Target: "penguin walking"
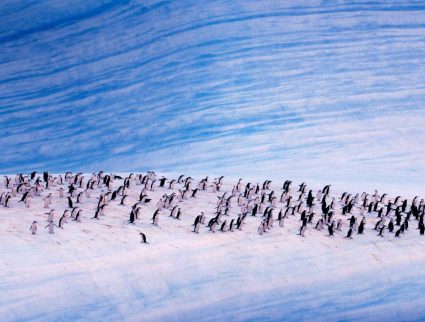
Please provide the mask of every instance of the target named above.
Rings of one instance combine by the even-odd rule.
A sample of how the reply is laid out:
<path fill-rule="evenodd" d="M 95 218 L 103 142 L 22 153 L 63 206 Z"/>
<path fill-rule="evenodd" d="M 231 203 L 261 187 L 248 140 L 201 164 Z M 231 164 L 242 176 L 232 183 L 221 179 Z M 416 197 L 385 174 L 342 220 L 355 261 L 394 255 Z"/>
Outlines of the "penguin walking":
<path fill-rule="evenodd" d="M 30 230 L 33 235 L 35 235 L 37 231 L 37 223 L 38 223 L 37 221 L 33 221 L 32 225 L 30 226 Z"/>

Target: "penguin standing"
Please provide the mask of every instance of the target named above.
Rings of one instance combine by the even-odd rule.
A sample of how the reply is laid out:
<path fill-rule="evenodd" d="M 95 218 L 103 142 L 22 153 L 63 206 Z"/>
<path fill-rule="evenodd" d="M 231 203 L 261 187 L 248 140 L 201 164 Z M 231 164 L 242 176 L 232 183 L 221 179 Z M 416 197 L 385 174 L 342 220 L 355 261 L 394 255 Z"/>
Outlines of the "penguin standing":
<path fill-rule="evenodd" d="M 48 220 L 49 222 L 54 220 L 54 210 L 52 209 L 49 213 L 45 213 L 48 215 Z"/>
<path fill-rule="evenodd" d="M 69 208 L 73 208 L 73 202 L 71 198 L 72 197 L 67 197 L 68 199 L 68 206 Z"/>
<path fill-rule="evenodd" d="M 152 219 L 152 224 L 156 226 L 158 226 L 158 219 L 159 209 L 157 209 L 154 213 Z"/>
<path fill-rule="evenodd" d="M 380 229 L 378 236 L 384 237 L 383 232 L 384 234 L 384 230 L 386 226 L 384 225 L 382 225 L 382 227 Z"/>
<path fill-rule="evenodd" d="M 54 234 L 54 226 L 58 227 L 59 226 L 55 225 L 53 221 L 50 221 L 49 223 L 45 228 L 49 227 L 49 234 Z"/>
<path fill-rule="evenodd" d="M 182 209 L 178 208 L 177 214 L 175 218 L 179 220 L 181 220 L 181 217 L 180 219 L 181 215 L 181 210 Z"/>
<path fill-rule="evenodd" d="M 37 231 L 37 221 L 34 221 L 30 227 L 30 230 L 33 235 L 35 235 Z"/>
<path fill-rule="evenodd" d="M 59 225 L 58 227 L 63 229 L 63 226 L 67 219 L 65 214 L 63 214 L 59 221 Z"/>
<path fill-rule="evenodd" d="M 198 233 L 199 233 L 199 227 L 201 223 L 202 214 L 197 216 L 195 219 L 194 224 L 193 223 L 194 228 L 193 232 Z"/>
<path fill-rule="evenodd" d="M 44 200 L 44 208 L 49 208 L 49 207 L 51 203 L 51 194 L 49 193 Z"/>
<path fill-rule="evenodd" d="M 303 224 L 300 229 L 299 232 L 298 236 L 299 235 L 303 237 L 305 236 L 305 233 L 307 226 Z"/>
<path fill-rule="evenodd" d="M 334 222 L 332 222 L 331 225 L 328 225 L 328 230 L 329 236 L 334 236 Z"/>
<path fill-rule="evenodd" d="M 30 207 L 31 201 L 32 199 L 30 195 L 28 195 L 25 199 L 25 205 L 28 209 Z"/>
<path fill-rule="evenodd" d="M 229 226 L 229 231 L 233 232 L 234 220 L 235 219 L 232 219 Z"/>
<path fill-rule="evenodd" d="M 76 214 L 74 221 L 81 222 L 81 214 L 82 210 L 78 210 L 78 212 Z"/>
<path fill-rule="evenodd" d="M 135 216 L 133 208 L 130 213 L 130 217 L 128 223 L 134 224 Z"/>
<path fill-rule="evenodd" d="M 146 237 L 147 236 L 143 233 L 141 232 L 139 233 L 141 237 L 141 243 L 149 244 L 148 243 Z"/>
<path fill-rule="evenodd" d="M 265 221 L 261 222 L 258 228 L 258 232 L 261 236 L 265 231 L 265 222 L 263 222 Z"/>
<path fill-rule="evenodd" d="M 425 225 L 423 224 L 422 224 L 419 229 L 420 231 L 420 235 L 423 236 L 425 232 Z"/>
<path fill-rule="evenodd" d="M 352 239 L 353 228 L 349 228 L 349 230 L 348 230 L 346 238 Z"/>

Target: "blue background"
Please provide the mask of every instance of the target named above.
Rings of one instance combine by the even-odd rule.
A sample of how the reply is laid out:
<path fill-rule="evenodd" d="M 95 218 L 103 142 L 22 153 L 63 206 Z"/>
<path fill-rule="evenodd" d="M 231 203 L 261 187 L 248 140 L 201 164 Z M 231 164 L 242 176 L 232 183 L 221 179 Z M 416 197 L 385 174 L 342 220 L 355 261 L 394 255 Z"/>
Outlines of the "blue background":
<path fill-rule="evenodd" d="M 6 173 L 36 170 L 65 171 L 144 171 L 150 169 L 161 171 L 271 177 L 281 180 L 288 178 L 363 187 L 380 187 L 423 192 L 422 183 L 425 173 L 424 99 L 425 95 L 425 2 L 419 1 L 115 1 L 2 1 L 0 5 L 0 172 Z"/>

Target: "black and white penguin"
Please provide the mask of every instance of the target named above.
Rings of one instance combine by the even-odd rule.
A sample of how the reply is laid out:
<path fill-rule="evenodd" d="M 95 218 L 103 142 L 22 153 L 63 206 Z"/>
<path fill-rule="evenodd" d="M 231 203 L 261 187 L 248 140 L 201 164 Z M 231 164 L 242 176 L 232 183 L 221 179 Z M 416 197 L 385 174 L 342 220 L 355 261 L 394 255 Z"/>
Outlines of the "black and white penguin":
<path fill-rule="evenodd" d="M 179 220 L 181 220 L 181 217 L 180 219 L 181 215 L 181 210 L 182 209 L 178 208 L 177 214 L 175 218 Z"/>
<path fill-rule="evenodd" d="M 352 237 L 353 229 L 352 228 L 348 228 L 350 229 L 348 230 L 346 238 L 347 238 L 351 239 Z"/>
<path fill-rule="evenodd" d="M 120 204 L 118 205 L 124 205 L 125 206 L 126 205 L 126 201 L 128 197 L 128 195 L 124 195 L 121 200 Z"/>
<path fill-rule="evenodd" d="M 69 208 L 73 208 L 73 202 L 71 198 L 72 197 L 67 197 L 68 199 L 68 206 Z"/>
<path fill-rule="evenodd" d="M 140 232 L 139 233 L 141 237 L 141 243 L 149 244 L 148 243 L 146 237 L 146 235 L 144 233 Z"/>
<path fill-rule="evenodd" d="M 329 236 L 333 236 L 334 232 L 334 222 L 333 222 L 329 225 L 328 226 L 328 230 Z"/>
<path fill-rule="evenodd" d="M 37 221 L 33 221 L 32 225 L 30 226 L 30 230 L 33 235 L 35 235 L 37 231 L 37 223 L 38 223 Z"/>
<path fill-rule="evenodd" d="M 382 225 L 382 227 L 380 229 L 378 236 L 384 237 L 383 232 L 384 234 L 384 230 L 386 226 L 384 225 Z"/>
<path fill-rule="evenodd" d="M 135 216 L 134 209 L 132 209 L 130 213 L 130 215 L 128 223 L 134 224 Z"/>
<path fill-rule="evenodd" d="M 152 219 L 152 223 L 153 225 L 158 226 L 158 222 L 159 216 L 158 218 L 159 210 L 158 208 L 154 213 L 152 218 L 150 219 Z"/>
<path fill-rule="evenodd" d="M 300 228 L 298 235 L 302 236 L 302 237 L 306 236 L 304 235 L 307 227 L 307 226 L 303 224 Z"/>
<path fill-rule="evenodd" d="M 66 222 L 66 218 L 64 213 L 61 218 L 59 220 L 59 225 L 58 227 L 63 229 L 64 223 Z"/>

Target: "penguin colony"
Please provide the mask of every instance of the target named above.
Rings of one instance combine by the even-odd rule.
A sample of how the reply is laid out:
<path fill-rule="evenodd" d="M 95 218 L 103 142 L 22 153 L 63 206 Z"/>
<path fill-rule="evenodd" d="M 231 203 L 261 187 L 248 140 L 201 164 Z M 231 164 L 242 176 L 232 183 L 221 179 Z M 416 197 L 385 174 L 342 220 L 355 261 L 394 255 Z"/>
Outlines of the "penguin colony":
<path fill-rule="evenodd" d="M 149 171 L 144 174 L 131 174 L 125 177 L 100 171 L 87 177 L 81 173 L 74 174 L 70 172 L 58 175 L 53 175 L 46 172 L 39 176 L 36 171 L 29 174 L 18 174 L 14 177 L 4 176 L 4 182 L 0 192 L 0 213 L 14 207 L 30 208 L 34 198 L 42 199 L 43 211 L 46 221 L 42 226 L 50 234 L 54 234 L 57 228 L 63 229 L 72 222 L 87 225 L 108 215 L 108 206 L 114 203 L 129 210 L 126 224 L 135 226 L 139 222 L 148 220 L 155 226 L 159 227 L 162 220 L 180 220 L 185 216 L 190 216 L 193 220 L 190 230 L 194 233 L 236 232 L 242 229 L 247 221 L 258 221 L 257 233 L 262 235 L 285 226 L 286 221 L 298 222 L 298 228 L 296 232 L 300 237 L 304 237 L 308 229 L 332 238 L 338 236 L 348 239 L 359 238 L 365 234 L 373 234 L 379 237 L 400 238 L 410 231 L 416 231 L 423 237 L 425 230 L 424 220 L 425 202 L 417 196 L 410 201 L 399 196 L 392 198 L 385 194 L 380 195 L 377 190 L 373 194 L 364 193 L 352 194 L 345 192 L 337 196 L 331 194 L 331 185 L 326 185 L 321 189 L 314 191 L 305 184 L 295 185 L 287 179 L 280 188 L 273 190 L 271 180 L 253 184 L 239 179 L 230 191 L 223 191 L 224 175 L 209 182 L 208 176 L 197 182 L 193 177 L 183 175 L 173 178 L 159 177 L 155 172 Z M 208 204 L 200 214 L 183 213 L 182 205 L 204 193 L 214 193 L 217 197 L 217 202 L 213 205 Z M 53 200 L 65 204 L 65 209 L 62 214 L 57 214 L 51 207 Z M 93 209 L 84 209 L 85 198 L 97 198 L 97 206 Z M 36 235 L 39 230 L 37 221 L 28 222 L 30 233 Z M 148 237 L 144 232 L 139 231 L 141 243 L 149 244 Z M 152 199 L 153 191 L 161 191 L 162 197 L 157 200 Z M 147 213 L 149 205 L 155 204 L 154 213 Z M 130 191 L 137 191 L 138 198 L 130 197 Z"/>

